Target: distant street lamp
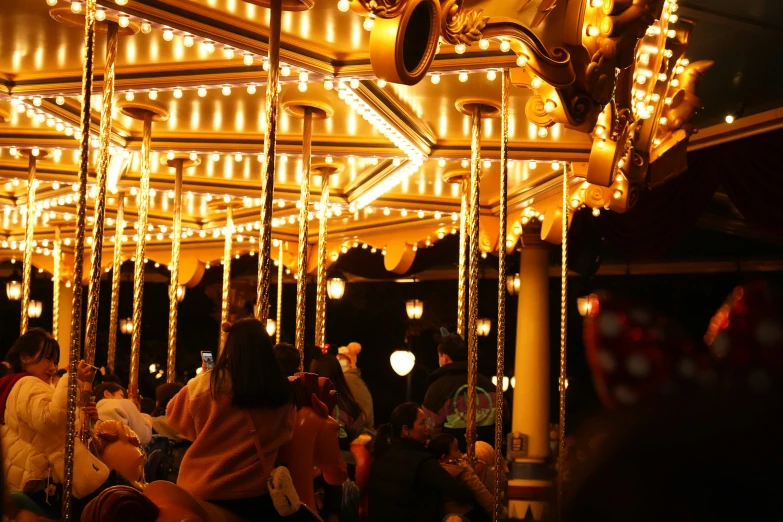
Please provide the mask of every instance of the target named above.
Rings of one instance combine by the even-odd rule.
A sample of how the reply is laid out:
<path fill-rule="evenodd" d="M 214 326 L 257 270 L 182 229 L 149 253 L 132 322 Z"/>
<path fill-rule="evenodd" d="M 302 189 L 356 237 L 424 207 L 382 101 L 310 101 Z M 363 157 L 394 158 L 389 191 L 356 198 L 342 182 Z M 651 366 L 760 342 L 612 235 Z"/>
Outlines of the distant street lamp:
<path fill-rule="evenodd" d="M 520 285 L 520 276 L 517 272 L 517 274 L 509 275 L 506 278 L 506 285 L 508 293 L 513 296 L 517 295 L 519 293 Z"/>
<path fill-rule="evenodd" d="M 491 330 L 491 325 L 492 323 L 490 319 L 486 318 L 477 319 L 476 327 L 477 329 L 477 334 L 484 337 L 488 336 Z"/>
<path fill-rule="evenodd" d="M 17 280 L 9 280 L 6 284 L 6 290 L 8 299 L 15 301 L 20 300 L 22 295 L 22 282 Z"/>
<path fill-rule="evenodd" d="M 39 318 L 42 313 L 42 301 L 30 300 L 28 305 L 28 309 L 27 313 L 29 318 Z"/>
<path fill-rule="evenodd" d="M 415 364 L 415 355 L 409 351 L 397 350 L 390 355 L 390 362 L 393 369 L 398 375 L 403 377 L 408 375 L 412 370 Z"/>
<path fill-rule="evenodd" d="M 327 293 L 330 299 L 337 300 L 341 299 L 344 294 L 346 286 L 346 280 L 341 277 L 333 277 L 327 280 Z"/>
<path fill-rule="evenodd" d="M 272 337 L 275 335 L 276 331 L 276 327 L 277 327 L 275 319 L 268 318 L 267 320 L 266 327 L 266 331 L 269 336 Z"/>
<path fill-rule="evenodd" d="M 176 299 L 178 303 L 182 302 L 185 296 L 186 292 L 186 287 L 183 285 L 178 285 L 176 291 Z"/>
<path fill-rule="evenodd" d="M 120 331 L 122 334 L 129 335 L 132 333 L 133 327 L 133 322 L 131 318 L 125 318 L 119 320 Z"/>
<path fill-rule="evenodd" d="M 423 312 L 423 302 L 417 299 L 414 299 L 406 301 L 406 311 L 408 316 L 410 320 L 417 319 L 421 319 Z"/>

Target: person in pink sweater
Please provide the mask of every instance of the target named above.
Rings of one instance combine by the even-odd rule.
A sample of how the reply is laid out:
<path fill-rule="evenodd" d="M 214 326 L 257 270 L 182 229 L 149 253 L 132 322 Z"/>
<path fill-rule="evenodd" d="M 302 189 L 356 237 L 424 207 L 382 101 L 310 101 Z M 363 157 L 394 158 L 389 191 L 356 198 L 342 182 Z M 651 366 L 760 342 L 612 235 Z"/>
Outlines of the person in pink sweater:
<path fill-rule="evenodd" d="M 292 438 L 296 412 L 292 387 L 275 360 L 270 339 L 262 323 L 253 317 L 241 319 L 232 325 L 224 324 L 224 330 L 230 330 L 225 345 L 213 369 L 194 378 L 169 402 L 166 412 L 166 420 L 171 427 L 193 442 L 182 461 L 177 484 L 196 497 L 219 505 L 248 520 L 275 520 L 279 516 L 269 495 L 268 480 L 272 475 L 279 448 Z M 258 441 L 264 456 L 263 463 L 259 456 Z"/>

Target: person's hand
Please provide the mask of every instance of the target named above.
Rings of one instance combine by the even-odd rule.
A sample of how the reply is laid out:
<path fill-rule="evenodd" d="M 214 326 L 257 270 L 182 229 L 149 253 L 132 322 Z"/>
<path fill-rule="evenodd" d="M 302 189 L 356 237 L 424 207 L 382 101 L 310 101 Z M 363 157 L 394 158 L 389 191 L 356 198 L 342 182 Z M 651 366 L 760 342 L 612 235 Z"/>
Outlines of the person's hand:
<path fill-rule="evenodd" d="M 77 379 L 83 382 L 91 383 L 93 381 L 95 374 L 95 367 L 88 365 L 84 360 L 80 360 L 78 364 L 77 373 Z"/>
<path fill-rule="evenodd" d="M 93 423 L 97 423 L 99 421 L 99 417 L 96 404 L 95 402 L 89 402 L 83 409 L 84 414 L 92 419 Z"/>

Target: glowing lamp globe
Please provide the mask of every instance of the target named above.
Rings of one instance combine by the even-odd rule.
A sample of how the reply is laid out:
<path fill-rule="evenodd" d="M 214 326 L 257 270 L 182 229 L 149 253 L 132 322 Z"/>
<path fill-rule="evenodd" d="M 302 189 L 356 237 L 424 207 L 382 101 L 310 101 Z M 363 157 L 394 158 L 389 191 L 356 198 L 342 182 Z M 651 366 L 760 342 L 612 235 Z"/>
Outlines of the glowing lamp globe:
<path fill-rule="evenodd" d="M 176 299 L 178 303 L 182 302 L 185 296 L 186 292 L 186 287 L 183 285 L 178 285 L 176 291 Z"/>
<path fill-rule="evenodd" d="M 133 332 L 133 322 L 131 318 L 123 318 L 125 319 L 120 319 L 119 324 L 121 334 L 129 335 Z"/>
<path fill-rule="evenodd" d="M 28 309 L 27 313 L 29 318 L 40 318 L 42 311 L 42 301 L 31 300 L 28 305 Z"/>
<path fill-rule="evenodd" d="M 342 298 L 344 294 L 346 285 L 345 279 L 339 277 L 335 277 L 327 280 L 327 293 L 330 299 L 338 300 Z"/>
<path fill-rule="evenodd" d="M 599 300 L 596 294 L 591 294 L 577 299 L 577 305 L 580 315 L 584 317 L 595 317 L 598 315 L 600 308 Z"/>
<path fill-rule="evenodd" d="M 8 299 L 16 301 L 21 299 L 22 291 L 22 285 L 21 281 L 11 280 L 6 283 L 6 290 Z"/>
<path fill-rule="evenodd" d="M 273 319 L 269 318 L 267 319 L 266 328 L 267 333 L 271 338 L 276 332 L 276 321 Z"/>
<path fill-rule="evenodd" d="M 416 299 L 406 301 L 406 311 L 409 319 L 421 319 L 423 312 L 423 302 Z"/>
<path fill-rule="evenodd" d="M 477 319 L 477 335 L 485 337 L 489 335 L 491 328 L 492 323 L 490 319 L 485 318 Z"/>
<path fill-rule="evenodd" d="M 398 350 L 392 353 L 390 357 L 390 362 L 393 369 L 399 376 L 407 376 L 412 370 L 415 363 L 415 355 L 409 351 Z"/>
<path fill-rule="evenodd" d="M 508 293 L 513 296 L 518 295 L 520 287 L 520 276 L 518 273 L 513 275 L 508 275 L 506 278 L 506 285 Z"/>

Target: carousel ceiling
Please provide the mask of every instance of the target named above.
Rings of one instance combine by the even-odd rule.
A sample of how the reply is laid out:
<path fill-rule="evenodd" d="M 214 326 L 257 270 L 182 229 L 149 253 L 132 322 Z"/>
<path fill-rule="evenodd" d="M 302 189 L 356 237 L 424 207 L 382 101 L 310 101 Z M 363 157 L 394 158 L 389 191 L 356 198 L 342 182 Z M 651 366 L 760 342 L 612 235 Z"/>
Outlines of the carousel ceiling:
<path fill-rule="evenodd" d="M 518 33 L 533 55 L 497 36 L 464 47 L 443 40 L 424 78 L 413 85 L 394 84 L 375 77 L 370 28 L 383 20 L 358 14 L 357 1 L 317 0 L 310 10 L 282 13 L 281 81 L 272 238 L 288 241 L 284 263 L 294 267 L 302 161 L 303 122 L 295 107 L 304 103 L 314 105 L 330 117 L 313 121 L 312 158 L 314 174 L 337 168 L 330 180 L 328 220 L 331 259 L 357 244 L 381 254 L 394 241 L 422 247 L 458 230 L 462 184 L 449 182 L 470 171 L 471 117 L 456 109 L 457 102 L 469 98 L 500 106 L 500 70 L 509 68 L 524 72 L 525 60 L 558 90 L 565 106 L 566 83 L 558 87 L 557 53 L 546 59 L 547 50 L 563 44 L 558 24 L 569 24 L 565 8 L 546 10 L 554 2 L 494 0 L 452 1 L 462 9 L 480 9 L 492 19 L 484 32 L 503 30 L 504 17 L 534 28 L 534 38 Z M 142 123 L 123 114 L 122 103 L 152 103 L 168 113 L 168 119 L 152 124 L 151 182 L 148 253 L 151 259 L 168 263 L 174 194 L 174 173 L 166 158 L 186 157 L 197 165 L 183 171 L 183 249 L 196 249 L 202 263 L 222 256 L 227 204 L 234 205 L 234 250 L 239 254 L 253 253 L 258 235 L 264 148 L 269 10 L 241 0 L 98 0 L 99 18 L 120 23 L 110 144 L 115 158 L 109 170 L 110 192 L 107 208 L 107 236 L 113 228 L 119 196 L 125 196 L 127 259 L 132 255 L 141 163 Z M 74 235 L 83 42 L 82 4 L 66 0 L 4 0 L 0 14 L 0 258 L 21 257 L 26 207 L 29 150 L 38 152 L 35 236 L 38 266 L 50 267 L 45 259 L 59 228 L 66 252 Z M 754 52 L 761 43 L 745 36 L 759 26 L 767 43 L 780 39 L 781 8 L 775 1 L 681 0 L 679 15 L 698 22 L 690 37 L 688 57 L 718 60 L 717 75 L 703 80 L 707 110 L 694 123 L 712 123 L 740 103 L 745 117 L 776 104 L 775 82 L 753 81 L 760 72 Z M 596 138 L 590 121 L 575 120 L 574 106 L 545 122 L 529 108 L 547 92 L 533 72 L 521 78 L 512 74 L 509 110 L 509 212 L 513 219 L 536 218 L 531 205 L 557 193 L 563 165 L 569 162 L 575 190 L 592 177 L 588 167 Z M 482 123 L 481 212 L 491 227 L 499 208 L 500 118 L 485 118 Z M 96 169 L 106 36 L 97 35 L 92 112 L 91 177 Z M 320 182 L 312 182 L 310 244 L 317 242 Z M 725 88 L 730 69 L 742 77 L 727 106 L 718 94 Z M 740 67 L 724 48 L 737 41 L 748 59 Z M 623 176 L 613 177 L 603 185 L 621 201 Z M 604 1 L 582 0 L 587 9 L 601 9 Z M 740 5 L 750 6 L 750 14 L 739 20 Z M 633 53 L 635 41 L 618 41 Z M 653 10 L 664 1 L 650 1 Z"/>

